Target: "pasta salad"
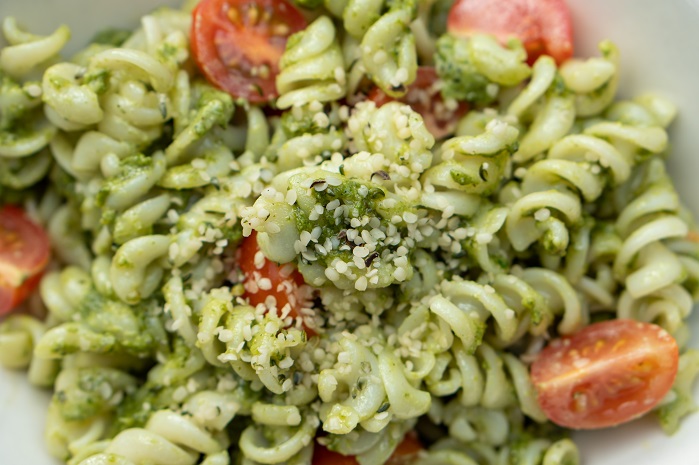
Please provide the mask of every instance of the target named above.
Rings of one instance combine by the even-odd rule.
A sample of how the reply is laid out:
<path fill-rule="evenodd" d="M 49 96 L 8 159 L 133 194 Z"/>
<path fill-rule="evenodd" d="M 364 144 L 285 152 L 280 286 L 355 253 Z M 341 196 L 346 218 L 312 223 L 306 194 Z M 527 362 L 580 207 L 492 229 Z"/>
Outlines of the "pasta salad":
<path fill-rule="evenodd" d="M 53 390 L 46 421 L 46 448 L 67 465 L 313 464 L 564 465 L 582 461 L 569 430 L 612 427 L 651 412 L 669 435 L 696 406 L 690 391 L 699 370 L 699 352 L 688 347 L 688 318 L 699 295 L 699 236 L 664 167 L 669 151 L 667 129 L 676 115 L 674 104 L 652 93 L 618 100 L 619 52 L 613 42 L 601 41 L 597 58 L 574 58 L 570 12 L 562 0 L 204 0 L 187 2 L 179 9 L 162 7 L 143 17 L 135 30 L 102 30 L 78 54 L 64 56 L 71 30 L 63 25 L 44 37 L 25 30 L 13 16 L 2 21 L 7 46 L 0 50 L 0 362 L 6 369 L 26 369 L 30 383 Z"/>

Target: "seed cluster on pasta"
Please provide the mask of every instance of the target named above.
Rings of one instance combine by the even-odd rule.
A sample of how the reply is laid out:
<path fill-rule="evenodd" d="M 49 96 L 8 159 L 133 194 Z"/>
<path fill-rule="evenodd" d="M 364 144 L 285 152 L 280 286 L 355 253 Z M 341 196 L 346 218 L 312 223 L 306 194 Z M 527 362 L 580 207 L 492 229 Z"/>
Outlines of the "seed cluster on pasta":
<path fill-rule="evenodd" d="M 572 334 L 594 321 L 625 317 L 659 324 L 676 338 L 681 349 L 680 370 L 671 394 L 657 409 L 662 427 L 671 433 L 695 406 L 690 389 L 699 369 L 699 352 L 686 348 L 689 335 L 687 319 L 699 294 L 699 250 L 693 220 L 681 203 L 665 168 L 669 125 L 677 112 L 671 103 L 654 94 L 616 101 L 620 59 L 613 43 L 601 42 L 599 57 L 569 60 L 560 66 L 544 55 L 529 67 L 523 47 L 515 41 L 505 45 L 486 35 L 461 40 L 444 33 L 442 1 L 349 0 L 323 2 L 309 26 L 289 40 L 277 78 L 276 113 L 235 99 L 206 82 L 190 63 L 190 12 L 164 8 L 143 17 L 136 31 L 96 40 L 70 58 L 60 55 L 70 36 L 64 25 L 48 36 L 31 35 L 7 17 L 1 27 L 8 44 L 0 53 L 0 203 L 19 203 L 48 230 L 55 258 L 27 308 L 48 313 L 44 319 L 17 313 L 0 322 L 0 365 L 27 369 L 31 384 L 54 389 L 45 433 L 48 452 L 71 465 L 310 464 L 316 444 L 355 458 L 362 465 L 383 465 L 406 434 L 416 430 L 427 448 L 415 459 L 418 465 L 578 464 L 580 453 L 565 431 L 547 422 L 528 374 L 528 365 L 551 337 Z M 280 264 L 286 278 L 298 268 L 306 284 L 283 283 L 279 289 L 261 272 L 244 279 L 236 262 L 236 249 L 254 231 L 261 249 L 253 260 L 260 271 L 267 259 Z M 398 100 L 417 77 L 419 66 L 435 66 L 439 79 L 416 95 L 413 107 L 397 100 L 381 105 L 365 98 L 367 84 Z M 453 118 L 463 100 L 471 107 L 446 138 L 430 132 L 416 107 L 431 104 L 438 117 Z M 263 304 L 250 305 L 244 296 L 272 290 L 290 293 L 287 305 L 270 295 Z"/>

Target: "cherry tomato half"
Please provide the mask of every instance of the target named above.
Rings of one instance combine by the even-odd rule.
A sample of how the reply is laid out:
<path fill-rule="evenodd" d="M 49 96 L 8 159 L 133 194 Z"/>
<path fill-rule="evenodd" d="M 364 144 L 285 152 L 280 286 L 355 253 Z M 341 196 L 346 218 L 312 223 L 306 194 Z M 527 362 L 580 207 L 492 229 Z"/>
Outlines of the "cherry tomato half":
<path fill-rule="evenodd" d="M 0 315 L 7 313 L 15 308 L 35 289 L 48 262 L 50 254 L 50 245 L 48 237 L 44 230 L 28 218 L 20 208 L 8 205 L 0 208 Z"/>
<path fill-rule="evenodd" d="M 277 308 L 281 311 L 288 303 L 290 307 L 289 315 L 293 318 L 298 317 L 300 309 L 304 306 L 307 297 L 303 291 L 306 286 L 303 277 L 296 267 L 290 264 L 279 265 L 267 259 L 260 250 L 257 241 L 257 233 L 253 231 L 251 235 L 243 240 L 237 252 L 237 262 L 244 276 L 243 282 L 245 290 L 244 296 L 251 305 L 267 304 L 270 296 L 274 298 Z M 310 337 L 314 333 L 307 328 Z"/>
<path fill-rule="evenodd" d="M 414 461 L 418 453 L 424 449 L 415 433 L 409 432 L 395 450 L 385 465 L 408 465 Z M 357 460 L 351 456 L 346 456 L 329 450 L 322 445 L 316 444 L 311 465 L 358 465 Z"/>
<path fill-rule="evenodd" d="M 564 0 L 457 0 L 450 10 L 447 21 L 447 28 L 450 33 L 457 36 L 468 36 L 478 33 L 492 34 L 503 42 L 512 37 L 520 38 L 528 54 L 528 61 L 531 65 L 541 54 L 551 55 L 559 65 L 573 55 L 572 22 L 569 10 Z"/>
<path fill-rule="evenodd" d="M 276 97 L 275 78 L 279 71 L 279 59 L 284 51 L 288 36 L 305 28 L 307 24 L 305 18 L 295 7 L 285 0 L 201 0 L 192 13 L 191 42 L 192 53 L 198 66 L 207 79 L 213 84 L 237 98 L 243 98 L 253 103 L 264 103 Z"/>
<path fill-rule="evenodd" d="M 468 105 L 464 102 L 459 102 L 457 107 L 452 109 L 447 108 L 438 90 L 433 85 L 438 78 L 436 71 L 433 67 L 419 67 L 417 73 L 416 79 L 410 86 L 407 93 L 399 101 L 409 105 L 422 116 L 427 128 L 436 139 L 440 139 L 454 132 L 459 119 L 468 111 Z M 373 101 L 379 106 L 394 100 L 377 87 L 374 87 L 368 95 L 368 99 Z"/>
<path fill-rule="evenodd" d="M 590 325 L 574 335 L 555 340 L 540 353 L 531 367 L 531 377 L 538 393 L 539 404 L 551 421 L 562 426 L 577 429 L 592 429 L 608 427 L 629 421 L 642 415 L 658 404 L 672 387 L 678 368 L 678 347 L 676 341 L 664 330 L 657 325 L 629 320 L 611 320 Z"/>

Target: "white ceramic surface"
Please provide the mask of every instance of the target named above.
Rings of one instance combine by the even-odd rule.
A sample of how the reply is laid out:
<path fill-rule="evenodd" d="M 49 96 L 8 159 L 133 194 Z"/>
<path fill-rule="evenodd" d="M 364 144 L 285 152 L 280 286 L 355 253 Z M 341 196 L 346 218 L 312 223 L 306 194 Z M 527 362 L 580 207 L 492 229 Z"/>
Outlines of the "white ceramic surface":
<path fill-rule="evenodd" d="M 673 151 L 669 165 L 684 201 L 699 218 L 699 109 L 699 0 L 568 0 L 575 20 L 577 55 L 584 56 L 595 54 L 598 41 L 608 38 L 617 43 L 622 51 L 622 93 L 628 95 L 649 90 L 666 95 L 678 104 L 681 114 L 671 129 Z M 678 433 L 672 437 L 664 436 L 652 419 L 643 419 L 612 430 L 581 433 L 574 435 L 581 446 L 585 465 L 657 465 L 664 464 L 699 465 L 699 413 L 687 419 Z M 73 28 L 72 50 L 77 49 L 89 39 L 94 32 L 108 26 L 133 26 L 142 14 L 163 3 L 178 4 L 175 0 L 0 0 L 0 19 L 11 14 L 37 32 L 48 32 L 58 23 L 66 23 Z M 28 385 L 22 374 L 0 370 L 0 465 L 56 465 L 43 449 L 43 421 L 49 394 Z M 695 335 L 691 346 L 699 347 L 699 315 L 693 315 Z M 699 399 L 699 386 L 695 386 L 695 398 Z"/>

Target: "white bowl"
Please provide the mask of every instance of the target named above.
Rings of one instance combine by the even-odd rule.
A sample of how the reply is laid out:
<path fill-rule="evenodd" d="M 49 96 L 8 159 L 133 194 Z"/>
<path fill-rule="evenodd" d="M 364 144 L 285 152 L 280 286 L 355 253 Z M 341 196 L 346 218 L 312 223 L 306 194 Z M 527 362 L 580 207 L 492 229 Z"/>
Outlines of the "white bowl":
<path fill-rule="evenodd" d="M 580 56 L 594 55 L 599 41 L 608 38 L 618 45 L 622 54 L 621 93 L 627 96 L 650 90 L 667 96 L 678 105 L 680 113 L 671 129 L 672 155 L 668 163 L 683 201 L 699 217 L 699 132 L 696 128 L 699 121 L 699 54 L 695 53 L 699 40 L 699 0 L 568 0 L 575 23 L 576 54 Z M 581 448 L 585 465 L 657 465 L 662 463 L 699 464 L 699 441 L 695 438 L 699 427 L 699 413 L 686 419 L 678 433 L 671 437 L 665 436 L 652 418 L 645 418 L 614 429 L 574 434 Z M 164 4 L 179 5 L 177 0 L 1 0 L 0 5 L 0 18 L 13 15 L 34 32 L 48 33 L 58 24 L 67 23 L 72 29 L 71 50 L 78 50 L 95 32 L 106 27 L 131 27 L 136 25 L 138 18 L 156 6 Z M 0 371 L 0 465 L 52 465 L 57 463 L 44 451 L 43 440 L 44 417 L 49 393 L 30 386 L 22 373 Z M 691 345 L 699 348 L 699 315 L 693 315 L 694 338 Z M 695 398 L 699 399 L 699 384 L 695 389 Z"/>

